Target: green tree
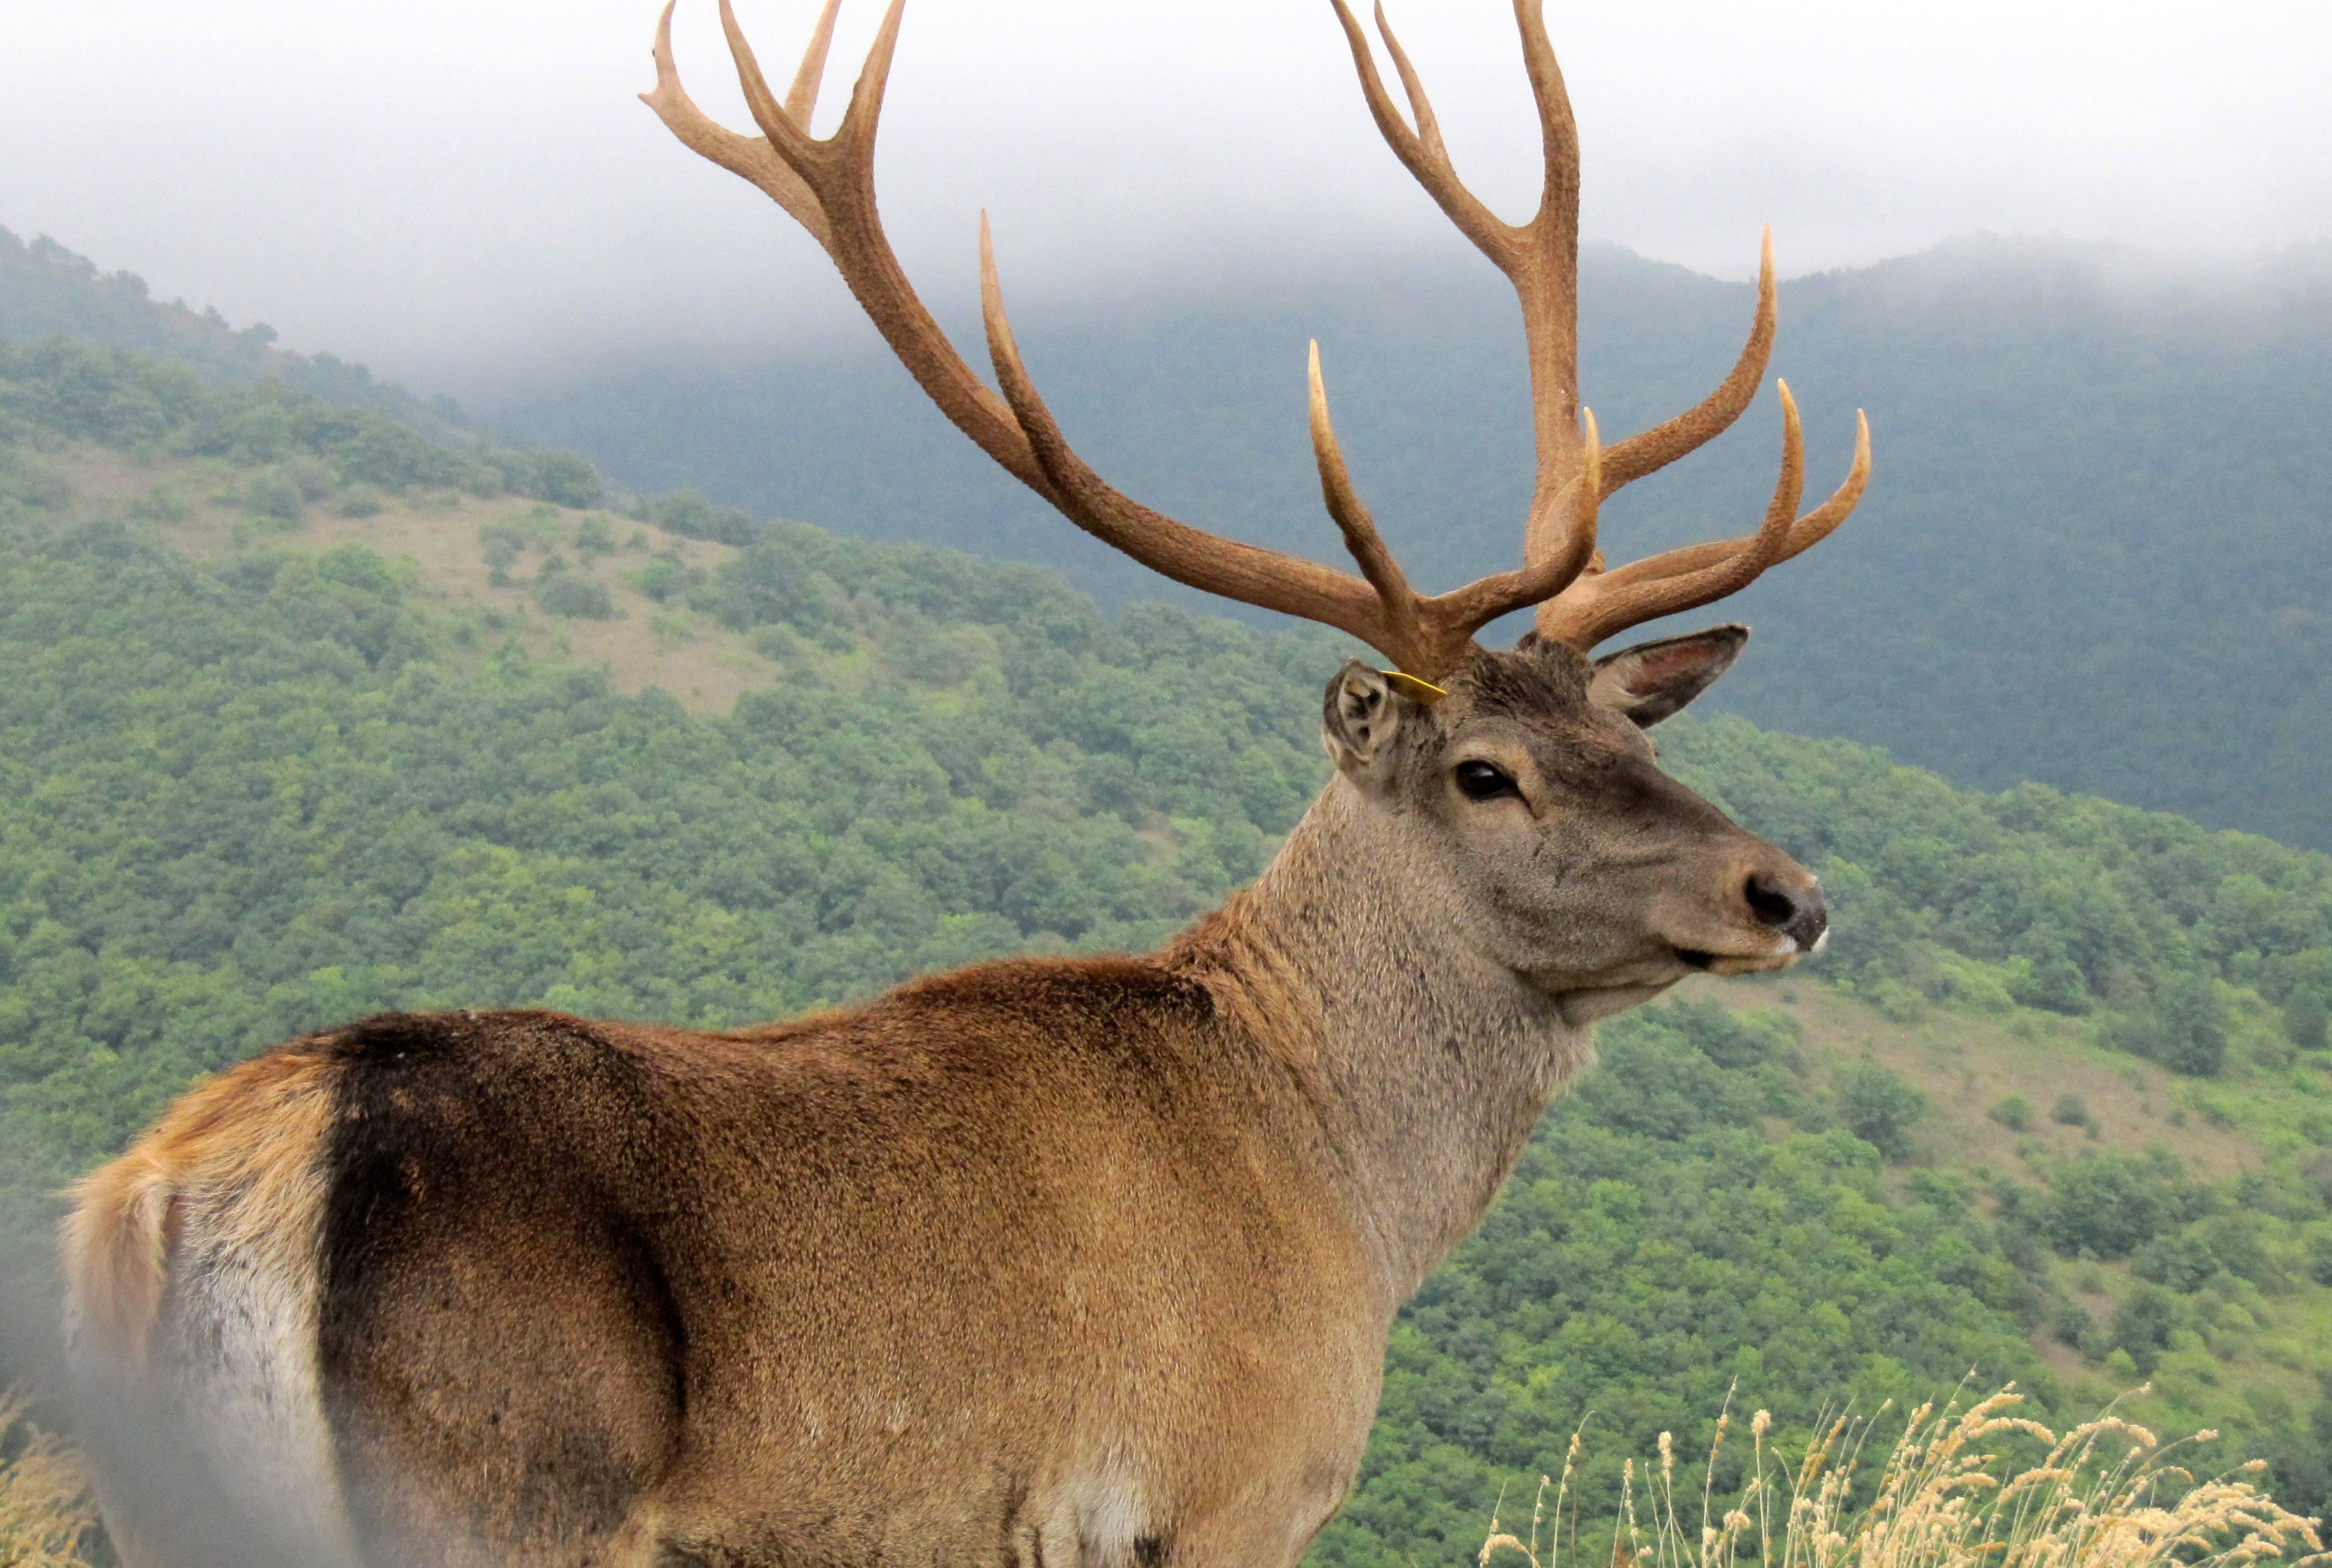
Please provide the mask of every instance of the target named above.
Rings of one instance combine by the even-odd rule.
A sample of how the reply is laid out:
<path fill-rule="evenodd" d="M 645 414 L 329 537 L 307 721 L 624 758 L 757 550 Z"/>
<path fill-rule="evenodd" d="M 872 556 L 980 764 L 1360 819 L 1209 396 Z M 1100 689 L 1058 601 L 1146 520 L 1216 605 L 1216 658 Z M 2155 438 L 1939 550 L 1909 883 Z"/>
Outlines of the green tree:
<path fill-rule="evenodd" d="M 1836 1086 L 1841 1122 L 1851 1133 L 1880 1152 L 1889 1162 L 1901 1162 L 1913 1152 L 1908 1131 L 1927 1111 L 1925 1094 L 1888 1068 L 1874 1065 L 1856 1066 L 1840 1075 Z"/>

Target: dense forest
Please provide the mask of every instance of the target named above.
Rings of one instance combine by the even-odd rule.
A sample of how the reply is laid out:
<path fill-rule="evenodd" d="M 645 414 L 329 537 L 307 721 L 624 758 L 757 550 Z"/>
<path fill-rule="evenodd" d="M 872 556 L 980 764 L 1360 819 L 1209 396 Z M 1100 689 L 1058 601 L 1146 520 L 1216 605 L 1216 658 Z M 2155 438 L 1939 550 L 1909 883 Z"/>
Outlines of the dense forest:
<path fill-rule="evenodd" d="M 2318 252 L 2213 270 L 2070 243 L 1966 241 L 1895 263 L 1786 282 L 1773 367 L 1804 406 L 1816 486 L 1845 472 L 1856 407 L 1869 409 L 1878 458 L 1873 492 L 1841 535 L 1740 598 L 1740 613 L 1768 636 L 1712 698 L 1764 726 L 1861 740 L 1983 789 L 2035 779 L 2332 850 L 2332 465 L 2319 435 L 2332 422 L 2332 257 Z M 1321 510 L 1302 420 L 1305 340 L 1318 338 L 1353 472 L 1404 562 L 1437 588 L 1513 564 L 1532 473 L 1520 334 L 1504 282 L 1453 240 L 1446 261 L 1288 283 L 1242 278 L 1215 292 L 1019 305 L 1014 320 L 1033 371 L 1082 451 L 1112 480 L 1188 521 L 1331 561 L 1340 555 Z M 877 538 L 950 543 L 981 554 L 1056 563 L 1110 603 L 1158 594 L 1137 567 L 1064 531 L 934 415 L 863 328 L 842 349 L 614 365 L 488 410 L 500 426 L 584 453 L 636 487 L 696 483 L 722 501 Z M 1751 291 L 1604 247 L 1582 261 L 1582 389 L 1610 436 L 1638 430 L 1697 401 L 1731 364 L 1752 312 Z M 1747 529 L 1770 487 L 1779 421 L 1770 392 L 1716 446 L 1616 498 L 1606 534 L 1626 552 Z M 946 311 L 965 274 L 927 283 L 975 361 L 977 317 Z"/>
<path fill-rule="evenodd" d="M 579 459 L 430 440 L 387 413 L 329 402 L 272 378 L 211 380 L 144 355 L 51 341 L 0 347 L 0 1210 L 17 1325 L 46 1318 L 45 1233 L 59 1184 L 118 1146 L 187 1081 L 283 1036 L 381 1009 L 523 1003 L 722 1025 L 860 996 L 905 974 L 999 952 L 1148 946 L 1254 874 L 1320 782 L 1316 696 L 1341 644 L 1150 604 L 1108 614 L 1049 571 L 755 520 L 684 492 L 652 501 L 610 496 Z M 1803 980 L 1910 1038 L 1948 1017 L 2143 1083 L 2167 1131 L 2205 1122 L 2241 1152 L 2216 1170 L 2118 1136 L 2072 1098 L 1989 1107 L 2021 1141 L 2000 1162 L 1938 1155 L 1938 1104 L 1892 1066 L 1810 1039 L 1783 990 L 1744 987 L 1658 1005 L 1604 1028 L 1602 1068 L 1549 1119 L 1493 1219 L 1402 1315 L 1363 1481 L 1314 1560 L 1356 1566 L 1471 1558 L 1499 1487 L 1527 1485 L 1589 1420 L 1588 1488 L 1601 1497 L 1662 1429 L 1701 1442 L 1730 1388 L 1802 1434 L 1829 1408 L 2017 1377 L 2054 1413 L 2154 1375 L 2157 1418 L 2221 1426 L 2222 1453 L 2265 1452 L 2289 1500 L 2320 1508 L 2332 1492 L 2332 858 L 2033 784 L 1980 795 L 1849 742 L 1793 739 L 1727 717 L 1660 731 L 1670 768 L 1821 872 L 1839 903 L 1836 951 Z M 434 592 L 412 562 L 306 538 L 320 514 L 358 531 L 386 505 L 528 496 L 542 533 L 531 554 L 451 509 L 501 571 L 532 569 L 546 617 L 626 613 L 552 591 L 626 531 L 726 541 L 717 567 L 641 553 L 639 602 L 683 607 L 756 649 L 778 674 L 722 712 L 633 693 Z M 231 552 L 200 559 L 179 546 L 191 484 L 249 515 Z"/>

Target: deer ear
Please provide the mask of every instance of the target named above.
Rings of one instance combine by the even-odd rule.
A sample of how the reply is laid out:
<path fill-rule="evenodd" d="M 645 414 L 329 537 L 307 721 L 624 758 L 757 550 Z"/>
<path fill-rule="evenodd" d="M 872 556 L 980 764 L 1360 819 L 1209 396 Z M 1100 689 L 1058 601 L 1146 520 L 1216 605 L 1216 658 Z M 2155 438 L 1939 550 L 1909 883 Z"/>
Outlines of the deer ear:
<path fill-rule="evenodd" d="M 1397 696 L 1393 686 L 1384 674 L 1357 660 L 1348 660 L 1327 687 L 1324 702 L 1323 737 L 1330 758 L 1342 771 L 1369 771 L 1398 729 L 1407 701 Z"/>
<path fill-rule="evenodd" d="M 1682 636 L 1640 644 L 1595 661 L 1589 693 L 1591 702 L 1627 716 L 1640 727 L 1648 728 L 1680 711 L 1729 669 L 1750 635 L 1747 626 L 1731 623 Z"/>

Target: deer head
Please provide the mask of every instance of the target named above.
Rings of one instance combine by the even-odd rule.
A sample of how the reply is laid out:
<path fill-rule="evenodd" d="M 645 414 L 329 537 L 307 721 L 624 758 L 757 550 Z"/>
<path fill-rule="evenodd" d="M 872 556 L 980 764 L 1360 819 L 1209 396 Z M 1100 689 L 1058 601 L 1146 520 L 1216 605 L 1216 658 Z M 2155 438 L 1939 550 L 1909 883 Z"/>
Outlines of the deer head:
<path fill-rule="evenodd" d="M 1659 770 L 1643 730 L 1679 708 L 1724 671 L 1746 638 L 1744 627 L 1727 626 L 1635 647 L 1591 665 L 1568 647 L 1533 640 L 1514 653 L 1479 655 L 1462 667 L 1444 698 L 1421 703 L 1403 694 L 1400 682 L 1354 660 L 1329 686 L 1323 727 L 1342 789 L 1370 808 L 1346 815 L 1381 831 L 1343 829 L 1341 854 L 1372 854 L 1425 941 L 1439 951 L 1441 973 L 1465 968 L 1516 978 L 1531 993 L 1554 1000 L 1563 1022 L 1575 1027 L 1642 1001 L 1691 973 L 1737 974 L 1786 966 L 1823 945 L 1828 923 L 1820 888 L 1809 873 Z"/>
<path fill-rule="evenodd" d="M 917 297 L 884 237 L 873 186 L 874 141 L 904 0 L 893 0 L 836 133 L 817 139 L 808 131 L 839 0 L 829 0 L 785 97 L 766 81 L 726 0 L 722 22 L 760 137 L 731 132 L 702 115 L 683 89 L 672 58 L 668 6 L 655 43 L 657 86 L 644 97 L 683 143 L 766 191 L 824 247 L 887 343 L 941 410 L 990 457 L 1083 529 L 1171 578 L 1213 594 L 1330 625 L 1378 650 L 1394 667 L 1346 666 L 1327 690 L 1325 736 L 1343 789 L 1404 836 L 1392 841 L 1413 900 L 1439 903 L 1510 970 L 1559 999 L 1572 1023 L 1626 1005 L 1696 970 L 1729 973 L 1787 963 L 1821 941 L 1825 916 L 1813 878 L 1658 770 L 1641 729 L 1677 710 L 1725 669 L 1747 636 L 1737 625 L 1643 645 L 1590 663 L 1594 648 L 1626 627 L 1723 598 L 1830 534 L 1854 508 L 1869 474 L 1868 426 L 1859 416 L 1852 471 L 1826 502 L 1800 513 L 1804 464 L 1797 409 L 1784 384 L 1780 478 L 1755 531 L 1609 567 L 1597 548 L 1597 512 L 1606 496 L 1706 444 L 1736 420 L 1761 384 L 1774 334 L 1776 293 L 1770 234 L 1763 249 L 1755 322 L 1733 372 L 1696 408 L 1606 449 L 1577 389 L 1578 135 L 1537 0 L 1515 0 L 1544 144 L 1544 186 L 1538 213 L 1522 226 L 1499 219 L 1458 179 L 1419 79 L 1378 8 L 1376 25 L 1410 103 L 1406 118 L 1387 91 L 1367 36 L 1343 0 L 1333 0 L 1371 116 L 1393 151 L 1461 232 L 1514 283 L 1528 349 L 1537 469 L 1518 568 L 1434 597 L 1413 589 L 1353 485 L 1335 437 L 1316 342 L 1309 361 L 1310 428 L 1324 498 L 1359 575 L 1199 531 L 1116 491 L 1073 451 L 1023 362 L 1006 313 L 986 216 L 979 234 L 983 316 L 995 389 L 966 365 Z M 1536 626 L 1514 652 L 1486 652 L 1474 636 L 1495 618 L 1533 606 Z"/>

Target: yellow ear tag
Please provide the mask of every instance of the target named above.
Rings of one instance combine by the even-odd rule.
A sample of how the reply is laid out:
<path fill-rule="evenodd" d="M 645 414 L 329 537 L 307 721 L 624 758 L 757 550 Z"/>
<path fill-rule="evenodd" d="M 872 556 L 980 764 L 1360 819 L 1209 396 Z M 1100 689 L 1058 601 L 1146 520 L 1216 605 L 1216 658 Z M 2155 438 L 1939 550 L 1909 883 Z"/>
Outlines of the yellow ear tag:
<path fill-rule="evenodd" d="M 1413 701 L 1429 705 L 1445 698 L 1449 694 L 1446 689 L 1416 676 L 1396 670 L 1384 670 L 1380 672 L 1394 689 Z"/>

